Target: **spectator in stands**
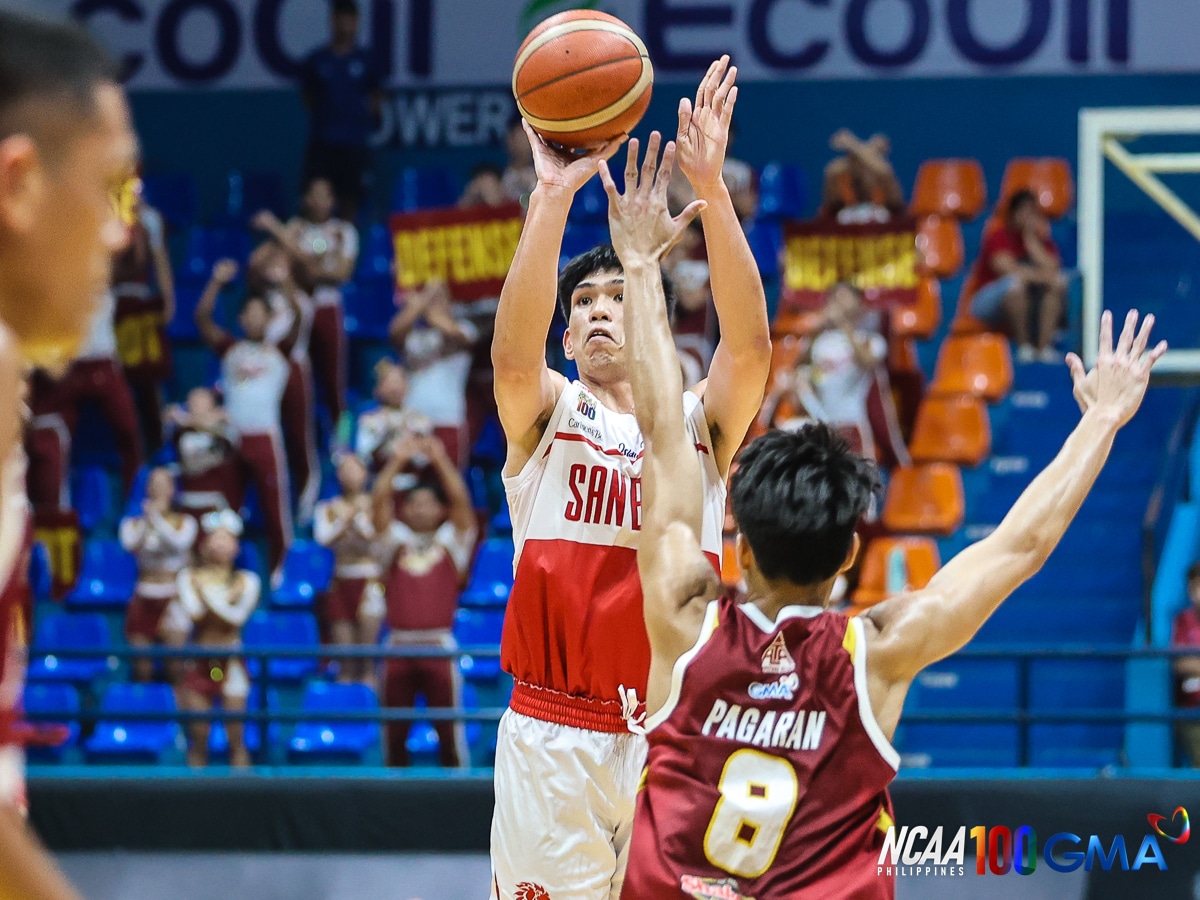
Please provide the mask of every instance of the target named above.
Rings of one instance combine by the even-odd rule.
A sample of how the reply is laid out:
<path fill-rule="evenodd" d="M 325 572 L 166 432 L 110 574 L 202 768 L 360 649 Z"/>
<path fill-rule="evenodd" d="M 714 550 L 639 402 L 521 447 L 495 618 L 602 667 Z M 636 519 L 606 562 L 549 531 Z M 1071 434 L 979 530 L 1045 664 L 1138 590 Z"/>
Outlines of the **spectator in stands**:
<path fill-rule="evenodd" d="M 1173 625 L 1171 643 L 1172 648 L 1197 648 L 1198 655 L 1176 657 L 1173 662 L 1174 673 L 1176 678 L 1176 706 L 1188 709 L 1200 708 L 1200 561 L 1190 567 L 1187 577 L 1187 592 L 1189 605 L 1176 616 Z M 1193 768 L 1200 768 L 1200 721 L 1177 722 L 1176 731 Z"/>
<path fill-rule="evenodd" d="M 877 377 L 886 358 L 887 346 L 885 339 L 871 324 L 860 291 L 849 283 L 839 283 L 829 290 L 821 322 L 817 322 L 797 369 L 780 375 L 764 403 L 762 414 L 769 423 L 785 428 L 813 419 L 825 422 L 844 434 L 856 449 L 869 458 L 880 459 L 880 452 L 869 408 L 869 401 Z"/>
<path fill-rule="evenodd" d="M 237 452 L 239 437 L 229 420 L 215 393 L 208 387 L 197 387 L 188 392 L 185 406 L 170 407 L 166 414 L 168 440 L 173 445 L 180 470 L 181 491 L 180 504 L 197 522 L 205 513 L 224 509 L 241 510 L 244 490 L 240 459 Z"/>
<path fill-rule="evenodd" d="M 133 646 L 149 646 L 162 642 L 162 619 L 168 606 L 177 596 L 177 576 L 190 562 L 191 551 L 198 532 L 196 520 L 174 509 L 176 489 L 174 478 L 170 470 L 161 467 L 151 470 L 147 483 L 147 492 L 140 515 L 126 517 L 120 522 L 119 535 L 123 548 L 135 556 L 138 566 L 138 577 L 134 595 L 127 609 L 125 630 L 128 643 Z M 147 682 L 153 678 L 153 659 L 140 657 L 133 660 L 133 676 L 136 681 Z"/>
<path fill-rule="evenodd" d="M 1062 363 L 1063 356 L 1053 349 L 1055 335 L 1063 319 L 1069 279 L 1062 269 L 1060 252 L 1050 233 L 1050 226 L 1034 193 L 1022 190 L 1013 194 L 1008 203 L 1002 226 L 985 231 L 982 247 L 971 274 L 975 292 L 971 302 L 971 314 L 988 326 L 1009 330 L 1018 348 L 1017 357 L 1020 362 Z"/>
<path fill-rule="evenodd" d="M 386 611 L 381 581 L 381 567 L 375 553 L 376 532 L 370 493 L 366 492 L 368 473 L 362 461 L 354 454 L 343 454 L 337 461 L 337 476 L 341 494 L 318 504 L 314 521 L 314 539 L 334 552 L 336 573 L 320 606 L 322 622 L 332 643 L 336 645 L 373 645 L 378 641 L 381 624 Z M 341 660 L 338 680 L 344 682 L 361 681 L 375 687 L 374 664 L 368 660 Z"/>
<path fill-rule="evenodd" d="M 462 584 L 469 565 L 476 538 L 476 522 L 466 483 L 436 436 L 409 436 L 396 444 L 374 487 L 373 499 L 375 523 L 385 564 L 384 580 L 390 646 L 435 646 L 447 649 L 455 648 L 452 630 Z M 385 681 L 385 705 L 392 707 L 412 707 L 418 694 L 424 694 L 428 708 L 461 707 L 461 682 L 455 658 L 388 660 Z M 404 498 L 401 519 L 397 520 L 389 482 L 419 455 L 430 460 L 435 478 L 420 481 Z M 439 739 L 439 760 L 444 767 L 469 765 L 462 721 L 435 723 Z M 408 722 L 398 722 L 388 725 L 388 762 L 392 766 L 406 765 Z"/>
<path fill-rule="evenodd" d="M 239 453 L 245 474 L 254 485 L 264 513 L 273 582 L 281 576 L 282 562 L 292 538 L 291 497 L 280 419 L 280 406 L 290 370 L 285 354 L 295 342 L 300 320 L 298 310 L 291 330 L 278 346 L 267 339 L 272 310 L 264 297 L 253 295 L 246 299 L 238 319 L 244 337 L 237 339 L 215 323 L 213 315 L 218 295 L 236 276 L 238 268 L 233 260 L 220 260 L 214 267 L 212 276 L 201 297 L 194 316 L 202 339 L 220 357 L 227 418 L 239 435 Z M 295 297 L 294 285 L 290 282 L 290 267 L 285 265 L 270 272 L 286 298 Z"/>
<path fill-rule="evenodd" d="M 747 163 L 729 155 L 736 137 L 736 123 L 730 122 L 727 155 L 722 168 L 722 178 L 730 195 L 735 210 L 741 222 L 748 223 L 754 216 L 757 210 L 759 195 L 755 170 Z M 688 179 L 677 170 L 668 188 L 669 204 L 673 213 L 678 213 L 697 198 Z"/>
<path fill-rule="evenodd" d="M 508 125 L 505 144 L 507 155 L 507 162 L 502 175 L 503 188 L 510 199 L 520 201 L 523 205 L 527 205 L 529 197 L 537 183 L 533 154 L 528 138 L 524 130 L 520 115 L 512 117 Z"/>
<path fill-rule="evenodd" d="M 906 213 L 904 195 L 888 157 L 892 148 L 886 135 L 876 134 L 864 142 L 847 129 L 841 129 L 833 135 L 830 145 L 833 150 L 842 154 L 827 165 L 824 175 L 822 201 L 819 215 L 845 223 L 884 222 Z"/>
<path fill-rule="evenodd" d="M 357 420 L 354 451 L 365 462 L 372 473 L 378 473 L 385 465 L 396 443 L 407 435 L 428 435 L 433 433 L 433 424 L 428 417 L 412 409 L 407 403 L 409 384 L 405 368 L 391 360 L 381 360 L 376 366 L 374 396 L 379 405 L 363 412 Z M 423 466 L 427 461 L 418 456 L 419 463 Z"/>
<path fill-rule="evenodd" d="M 466 391 L 472 360 L 471 350 L 479 340 L 478 330 L 469 320 L 455 313 L 447 284 L 435 281 L 408 295 L 405 304 L 389 325 L 389 338 L 395 348 L 403 354 L 407 374 L 408 388 L 404 408 L 427 418 L 455 464 L 461 468 L 465 466 L 468 449 Z"/>
<path fill-rule="evenodd" d="M 114 257 L 112 272 L 112 292 L 116 298 L 115 319 L 118 351 L 133 397 L 140 424 L 142 441 L 148 455 L 156 454 L 163 444 L 162 385 L 170 376 L 171 366 L 170 346 L 166 330 L 175 313 L 174 279 L 165 239 L 165 227 L 161 214 L 139 198 L 137 217 L 130 231 L 129 243 L 123 252 Z"/>
<path fill-rule="evenodd" d="M 460 208 L 482 207 L 496 207 L 513 202 L 514 198 L 509 195 L 503 183 L 504 172 L 499 166 L 489 162 L 480 162 L 471 169 L 468 182 L 458 202 Z"/>
<path fill-rule="evenodd" d="M 702 228 L 696 219 L 684 232 L 679 241 L 664 258 L 664 290 L 674 294 L 675 299 L 672 331 L 683 369 L 685 385 L 695 385 L 706 376 L 714 349 L 715 308 L 712 303 L 712 293 Z"/>
<path fill-rule="evenodd" d="M 182 569 L 177 578 L 178 597 L 169 614 L 174 629 L 190 629 L 192 644 L 209 647 L 225 647 L 235 651 L 241 644 L 241 630 L 259 602 L 261 585 L 258 575 L 251 571 L 235 569 L 243 527 L 237 514 L 227 510 L 207 514 L 201 524 L 204 532 L 197 565 Z M 190 662 L 178 691 L 180 707 L 184 710 L 202 712 L 211 710 L 219 698 L 225 711 L 245 711 L 250 689 L 250 679 L 241 659 L 226 656 Z M 187 726 L 191 741 L 188 753 L 188 765 L 199 767 L 207 765 L 210 723 L 196 720 Z M 230 766 L 249 767 L 251 760 L 244 741 L 244 727 L 241 721 L 227 720 L 224 725 L 228 738 Z"/>
<path fill-rule="evenodd" d="M 360 18 L 357 0 L 333 0 L 331 7 L 331 42 L 315 49 L 304 62 L 301 77 L 302 97 L 311 114 L 311 129 L 305 160 L 305 180 L 321 175 L 331 182 L 338 197 L 341 213 L 348 222 L 356 220 L 366 189 L 366 178 L 370 162 L 369 139 L 382 107 L 382 77 L 369 50 L 358 45 Z"/>
<path fill-rule="evenodd" d="M 297 492 L 297 517 L 302 527 L 310 524 L 320 488 L 320 468 L 316 443 L 315 394 L 309 347 L 315 313 L 314 301 L 294 280 L 299 266 L 279 243 L 268 240 L 255 249 L 250 258 L 247 275 L 248 289 L 264 298 L 271 308 L 271 319 L 267 329 L 267 341 L 281 347 L 286 343 L 289 372 L 280 410 L 285 452 L 292 484 Z"/>
<path fill-rule="evenodd" d="M 270 235 L 295 261 L 299 283 L 312 297 L 315 306 L 309 349 L 315 379 L 335 426 L 345 411 L 347 364 L 347 344 L 343 319 L 343 288 L 353 275 L 359 253 L 359 235 L 353 223 L 335 216 L 336 200 L 331 180 L 324 177 L 312 177 L 306 183 L 300 214 L 284 225 L 269 211 L 262 211 L 254 217 L 252 224 Z"/>

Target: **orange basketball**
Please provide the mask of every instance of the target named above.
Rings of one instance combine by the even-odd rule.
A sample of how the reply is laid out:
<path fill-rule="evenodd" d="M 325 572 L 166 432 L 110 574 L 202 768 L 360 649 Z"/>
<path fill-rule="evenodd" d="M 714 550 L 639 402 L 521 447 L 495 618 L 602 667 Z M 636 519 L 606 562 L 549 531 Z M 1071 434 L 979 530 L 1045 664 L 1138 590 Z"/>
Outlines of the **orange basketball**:
<path fill-rule="evenodd" d="M 546 141 L 575 149 L 596 146 L 632 130 L 644 115 L 651 99 L 653 70 L 644 42 L 621 20 L 601 12 L 578 10 L 565 12 L 546 19 L 531 32 L 518 51 L 513 74 L 513 90 L 519 112 Z"/>

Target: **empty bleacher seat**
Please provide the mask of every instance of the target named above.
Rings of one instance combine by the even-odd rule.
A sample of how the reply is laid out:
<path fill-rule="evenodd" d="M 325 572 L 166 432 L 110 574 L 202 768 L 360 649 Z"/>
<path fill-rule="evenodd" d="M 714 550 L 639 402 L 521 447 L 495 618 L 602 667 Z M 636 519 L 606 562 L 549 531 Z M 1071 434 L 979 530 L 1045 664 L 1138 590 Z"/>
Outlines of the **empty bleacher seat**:
<path fill-rule="evenodd" d="M 99 655 L 82 657 L 65 654 L 68 650 L 104 650 L 111 646 L 112 638 L 108 622 L 102 613 L 79 613 L 51 612 L 39 617 L 35 626 L 32 656 L 28 671 L 29 681 L 62 681 L 87 683 L 108 672 L 109 664 L 107 658 Z"/>
<path fill-rule="evenodd" d="M 802 171 L 796 166 L 788 163 L 770 162 L 762 170 L 759 182 L 759 206 L 757 218 L 778 220 L 801 219 L 805 214 L 807 195 L 805 181 Z"/>
<path fill-rule="evenodd" d="M 112 485 L 106 472 L 102 467 L 89 465 L 76 469 L 71 478 L 71 499 L 78 516 L 80 528 L 86 533 L 90 533 L 102 525 L 108 523 L 114 512 Z"/>
<path fill-rule="evenodd" d="M 225 192 L 218 221 L 235 226 L 245 226 L 256 213 L 265 209 L 280 217 L 285 215 L 285 192 L 281 177 L 275 172 L 244 172 L 235 169 L 229 173 L 224 182 Z"/>
<path fill-rule="evenodd" d="M 1124 743 L 1124 728 L 1118 724 L 1041 724 L 1030 726 L 1030 764 L 1034 766 L 1098 769 L 1120 764 Z"/>
<path fill-rule="evenodd" d="M 460 599 L 463 606 L 484 607 L 504 607 L 513 586 L 513 562 L 515 551 L 512 539 L 507 536 L 486 539 L 479 549 L 468 584 Z"/>
<path fill-rule="evenodd" d="M 296 611 L 260 611 L 254 613 L 247 622 L 242 633 L 243 646 L 248 650 L 267 647 L 302 649 L 310 647 L 314 649 L 314 657 L 273 658 L 268 661 L 268 675 L 271 683 L 298 683 L 316 672 L 317 665 L 316 652 L 319 646 L 319 637 L 316 621 L 311 613 Z M 260 659 L 247 658 L 246 665 L 252 678 L 258 677 L 261 669 Z"/>
<path fill-rule="evenodd" d="M 85 543 L 79 577 L 75 588 L 66 598 L 66 606 L 73 608 L 124 608 L 132 596 L 137 577 L 137 568 L 135 559 L 121 547 L 118 541 L 106 539 L 94 539 Z"/>
<path fill-rule="evenodd" d="M 60 761 L 66 751 L 74 747 L 78 742 L 80 731 L 79 715 L 81 707 L 78 690 L 72 684 L 60 683 L 32 683 L 25 686 L 22 699 L 22 705 L 27 716 L 41 727 L 65 727 L 65 739 L 60 743 L 53 745 L 37 744 L 27 747 L 27 754 L 31 762 L 51 762 Z M 53 720 L 44 717 L 54 716 Z"/>
<path fill-rule="evenodd" d="M 609 208 L 608 197 L 598 176 L 592 176 L 576 193 L 567 219 L 573 224 L 586 226 L 599 226 L 607 229 Z"/>
<path fill-rule="evenodd" d="M 402 170 L 394 185 L 391 200 L 391 210 L 399 212 L 413 212 L 425 209 L 449 207 L 454 205 L 458 200 L 460 192 L 458 181 L 453 172 L 439 168 L 422 169 L 409 167 Z"/>
<path fill-rule="evenodd" d="M 895 745 L 902 757 L 902 764 L 908 768 L 981 767 L 1015 767 L 1019 761 L 1019 733 L 1016 725 L 998 724 L 902 724 L 896 732 Z"/>
<path fill-rule="evenodd" d="M 857 606 L 869 606 L 888 598 L 887 572 L 889 559 L 895 550 L 904 553 L 907 589 L 923 589 L 940 567 L 941 563 L 936 542 L 929 538 L 913 537 L 879 537 L 872 540 L 866 548 L 858 585 L 853 598 Z"/>
<path fill-rule="evenodd" d="M 97 724 L 94 733 L 85 743 L 87 754 L 94 761 L 125 760 L 162 763 L 169 751 L 182 749 L 182 733 L 178 722 L 165 720 L 136 720 L 122 719 L 122 714 L 151 712 L 158 713 L 175 713 L 176 709 L 174 692 L 169 685 L 157 683 L 147 684 L 115 683 L 107 687 L 100 701 L 100 712 L 103 717 Z"/>
<path fill-rule="evenodd" d="M 983 711 L 1014 710 L 1019 706 L 1018 663 L 1014 660 L 973 659 L 952 657 L 926 668 L 914 679 L 905 702 L 905 712 L 940 710 Z"/>
<path fill-rule="evenodd" d="M 309 540 L 297 540 L 290 547 L 284 561 L 281 585 L 272 591 L 271 597 L 272 605 L 279 608 L 311 608 L 317 596 L 326 591 L 333 575 L 334 565 L 333 554 L 329 549 Z"/>
<path fill-rule="evenodd" d="M 52 575 L 49 554 L 45 544 L 37 540 L 31 547 L 28 573 L 29 583 L 35 599 L 45 599 L 50 597 L 52 586 Z"/>
<path fill-rule="evenodd" d="M 198 188 L 194 177 L 189 174 L 177 173 L 167 174 L 147 174 L 142 177 L 144 198 L 149 205 L 159 210 L 167 224 L 175 229 L 186 229 L 192 227 L 197 221 L 199 204 L 198 199 Z"/>
<path fill-rule="evenodd" d="M 354 277 L 356 281 L 378 281 L 391 282 L 393 277 L 392 269 L 394 254 L 394 246 L 391 232 L 385 224 L 375 223 L 367 229 L 360 253 Z"/>
<path fill-rule="evenodd" d="M 1074 183 L 1069 161 L 1061 158 L 1018 158 L 1010 161 L 1006 167 L 1003 178 L 998 208 L 1003 209 L 1008 200 L 1018 191 L 1029 190 L 1034 193 L 1046 215 L 1052 219 L 1061 219 L 1071 208 L 1074 201 Z"/>
<path fill-rule="evenodd" d="M 500 641 L 504 619 L 504 609 L 477 609 L 461 608 L 456 612 L 454 634 L 459 645 L 476 647 L 498 645 Z M 472 681 L 487 682 L 494 681 L 500 674 L 499 660 L 497 656 L 479 657 L 464 655 L 460 659 L 460 665 L 463 675 Z"/>
<path fill-rule="evenodd" d="M 919 217 L 933 215 L 963 219 L 975 219 L 986 207 L 986 185 L 982 167 L 976 159 L 940 159 L 927 161 L 919 165 L 910 206 L 912 214 Z"/>
<path fill-rule="evenodd" d="M 364 763 L 376 760 L 381 754 L 380 738 L 381 730 L 378 722 L 331 722 L 308 721 L 298 723 L 289 744 L 289 752 L 293 761 L 329 763 Z M 318 682 L 307 685 L 302 701 L 302 711 L 315 715 L 346 712 L 379 712 L 379 703 L 374 691 L 365 685 Z"/>
<path fill-rule="evenodd" d="M 919 407 L 909 449 L 913 459 L 918 462 L 950 462 L 969 467 L 977 466 L 990 454 L 991 446 L 990 426 L 986 407 L 982 398 L 969 394 L 935 395 L 925 398 Z"/>
<path fill-rule="evenodd" d="M 942 319 L 942 296 L 940 282 L 931 277 L 922 277 L 918 283 L 916 301 L 912 304 L 894 308 L 891 312 L 891 331 L 893 336 L 905 338 L 928 339 L 937 331 Z"/>
<path fill-rule="evenodd" d="M 1010 343 L 1003 337 L 995 334 L 951 335 L 942 344 L 933 381 L 930 387 L 931 394 L 975 394 L 991 402 L 997 401 L 1006 395 L 1011 387 L 1013 378 Z"/>
<path fill-rule="evenodd" d="M 962 269 L 964 262 L 964 249 L 961 227 L 956 219 L 936 216 L 925 216 L 919 220 L 916 241 L 920 269 L 940 278 L 949 278 L 958 274 Z"/>
<path fill-rule="evenodd" d="M 396 290 L 395 285 L 389 280 L 372 280 L 354 283 L 353 291 L 345 295 L 345 314 L 344 323 L 347 334 L 356 337 L 380 340 L 386 337 L 389 325 L 396 312 L 395 294 Z"/>
<path fill-rule="evenodd" d="M 956 466 L 944 463 L 932 463 L 911 467 L 900 467 L 894 470 L 889 482 L 882 517 L 885 527 L 895 533 L 949 535 L 959 528 L 964 518 L 964 496 L 961 474 Z"/>

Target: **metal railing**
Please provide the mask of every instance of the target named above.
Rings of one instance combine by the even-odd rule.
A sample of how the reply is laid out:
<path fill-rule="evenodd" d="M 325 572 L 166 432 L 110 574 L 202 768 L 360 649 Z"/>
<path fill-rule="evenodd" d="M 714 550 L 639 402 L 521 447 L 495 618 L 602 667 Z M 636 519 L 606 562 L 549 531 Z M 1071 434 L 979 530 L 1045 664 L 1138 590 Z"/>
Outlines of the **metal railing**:
<path fill-rule="evenodd" d="M 90 708 L 68 716 L 52 712 L 29 714 L 30 720 L 51 722 L 140 721 L 243 721 L 263 724 L 309 722 L 372 722 L 379 723 L 451 720 L 497 722 L 505 711 L 504 707 L 391 708 L 363 711 L 268 710 L 267 695 L 276 682 L 270 675 L 269 660 L 292 659 L 385 660 L 419 658 L 498 658 L 498 646 L 440 647 L 436 646 L 364 647 L 332 646 L 319 648 L 287 646 L 244 648 L 194 646 L 176 648 L 34 649 L 30 657 L 53 655 L 63 658 L 151 658 L 160 660 L 230 658 L 260 661 L 252 689 L 259 692 L 259 709 L 237 710 L 116 712 Z M 1030 765 L 1030 727 L 1040 724 L 1106 724 L 1200 722 L 1200 709 L 1174 708 L 1159 712 L 1118 709 L 1031 711 L 1032 663 L 1045 660 L 1105 660 L 1158 659 L 1200 655 L 1194 650 L 1170 648 L 1133 648 L 1117 645 L 1075 646 L 999 645 L 964 648 L 937 668 L 950 668 L 959 660 L 1011 660 L 1017 663 L 1016 707 L 1005 709 L 948 708 L 915 710 L 902 714 L 901 725 L 938 724 L 1010 724 L 1018 726 L 1018 765 Z"/>

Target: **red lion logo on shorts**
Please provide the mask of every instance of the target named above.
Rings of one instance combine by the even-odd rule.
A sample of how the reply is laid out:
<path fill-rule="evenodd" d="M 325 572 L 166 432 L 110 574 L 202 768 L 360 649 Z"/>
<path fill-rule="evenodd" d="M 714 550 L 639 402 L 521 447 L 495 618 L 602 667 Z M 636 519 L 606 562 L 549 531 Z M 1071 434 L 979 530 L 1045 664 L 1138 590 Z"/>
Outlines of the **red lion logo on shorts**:
<path fill-rule="evenodd" d="M 529 882 L 521 882 L 516 887 L 514 894 L 514 900 L 551 900 L 550 894 L 541 886 L 537 884 Z"/>

